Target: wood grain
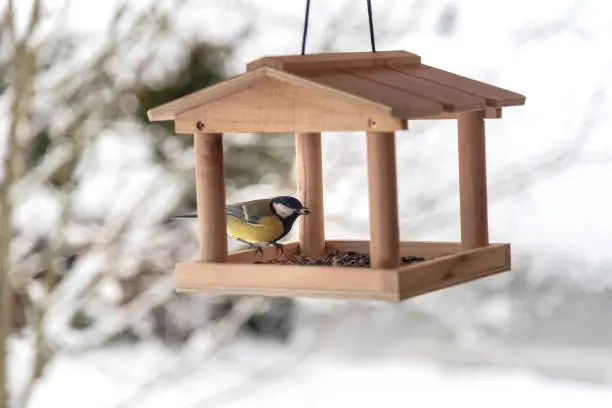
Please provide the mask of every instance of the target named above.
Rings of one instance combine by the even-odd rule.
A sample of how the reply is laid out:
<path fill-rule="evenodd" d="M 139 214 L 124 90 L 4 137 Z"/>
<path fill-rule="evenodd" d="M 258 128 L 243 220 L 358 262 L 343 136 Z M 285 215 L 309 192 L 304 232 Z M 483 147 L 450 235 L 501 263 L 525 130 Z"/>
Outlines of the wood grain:
<path fill-rule="evenodd" d="M 461 112 L 455 113 L 446 113 L 438 115 L 428 116 L 424 117 L 414 118 L 411 120 L 437 120 L 458 119 L 458 117 Z M 484 108 L 484 119 L 502 119 L 502 108 L 490 107 L 488 106 Z"/>
<path fill-rule="evenodd" d="M 406 51 L 397 50 L 395 51 L 380 51 L 375 53 L 367 52 L 339 53 L 323 53 L 300 55 L 269 56 L 260 58 L 247 64 L 247 71 L 252 71 L 264 66 L 291 72 L 318 69 L 351 68 L 395 65 L 418 64 L 421 62 L 420 56 Z"/>
<path fill-rule="evenodd" d="M 370 250 L 371 264 L 373 268 L 396 268 L 399 264 L 399 231 L 396 164 L 395 136 L 393 132 L 384 133 L 380 132 L 367 132 L 367 156 L 369 195 L 370 237 Z"/>
<path fill-rule="evenodd" d="M 461 243 L 455 242 L 413 241 L 400 242 L 400 256 L 419 256 L 428 259 L 454 253 L 461 251 Z M 289 242 L 284 244 L 285 246 L 284 254 L 280 255 L 278 251 L 272 247 L 268 247 L 264 248 L 264 254 L 262 258 L 254 249 L 246 249 L 230 253 L 227 259 L 227 263 L 252 263 L 258 261 L 269 261 L 278 258 L 289 259 L 295 255 L 301 254 L 299 242 Z M 325 240 L 325 248 L 324 253 L 330 253 L 338 250 L 353 251 L 370 254 L 370 241 L 361 240 Z"/>
<path fill-rule="evenodd" d="M 392 269 L 377 269 L 349 267 L 302 266 L 273 264 L 269 265 L 242 263 L 217 263 L 185 262 L 177 264 L 174 275 L 177 291 L 260 296 L 379 300 L 398 302 L 415 296 L 510 270 L 510 244 L 493 244 L 483 248 L 444 255 L 447 251 L 458 250 L 460 243 L 439 242 L 404 242 L 401 248 L 410 249 L 409 254 L 424 256 L 428 253 L 437 258 L 426 261 Z M 367 250 L 368 242 L 358 241 L 327 241 L 326 250 L 337 248 Z M 230 255 L 230 259 L 243 261 L 254 254 L 253 249 Z M 287 244 L 286 250 L 295 251 L 298 243 Z M 274 255 L 266 247 L 265 259 Z"/>
<path fill-rule="evenodd" d="M 277 81 L 295 85 L 308 87 L 315 91 L 320 91 L 350 101 L 367 105 L 367 107 L 390 112 L 389 108 L 377 103 L 346 92 L 309 81 L 301 76 L 267 67 L 262 67 L 257 70 L 237 75 L 222 82 L 205 88 L 151 109 L 147 113 L 150 121 L 176 120 L 179 114 L 197 108 L 203 109 L 205 105 L 230 95 L 245 91 L 261 83 L 272 79 Z"/>
<path fill-rule="evenodd" d="M 227 227 L 225 213 L 225 192 L 222 135 L 218 133 L 195 133 L 194 138 L 195 164 L 195 175 L 200 252 L 199 260 L 203 262 L 224 262 L 227 257 Z"/>
<path fill-rule="evenodd" d="M 485 99 L 487 105 L 499 107 L 523 105 L 526 99 L 525 96 L 496 86 L 459 75 L 423 64 L 416 66 L 396 67 L 397 70 L 408 74 L 414 76 L 471 94 Z"/>
<path fill-rule="evenodd" d="M 300 253 L 310 257 L 315 257 L 323 254 L 325 250 L 323 179 L 322 154 L 322 146 L 321 133 L 296 133 L 296 156 L 298 197 L 304 206 L 311 210 L 311 214 L 299 217 L 299 231 Z"/>
<path fill-rule="evenodd" d="M 376 82 L 369 79 L 338 70 L 320 70 L 318 71 L 309 71 L 301 72 L 300 75 L 307 79 L 324 85 L 333 88 L 341 90 L 384 105 L 390 107 L 392 114 L 398 117 L 407 118 L 438 114 L 444 112 L 444 108 L 441 103 L 431 99 L 417 95 L 397 87 L 397 85 L 387 85 Z"/>
<path fill-rule="evenodd" d="M 289 243 L 284 243 L 284 251 L 282 254 L 275 248 L 270 246 L 263 248 L 263 256 L 253 249 L 245 249 L 238 251 L 229 253 L 227 259 L 227 263 L 243 263 L 266 262 L 276 259 L 289 259 L 300 253 L 299 242 L 291 242 Z"/>
<path fill-rule="evenodd" d="M 445 255 L 456 253 L 461 251 L 461 243 L 455 242 L 409 241 L 400 243 L 400 256 L 419 256 L 428 259 Z M 264 252 L 263 257 L 253 249 L 246 249 L 230 253 L 227 259 L 227 263 L 251 263 L 259 261 L 270 261 L 278 258 L 285 259 L 289 259 L 301 253 L 299 242 L 290 242 L 284 244 L 285 248 L 282 256 L 274 247 L 267 247 L 263 249 Z M 326 240 L 324 253 L 330 253 L 338 250 L 353 251 L 370 254 L 370 241 L 346 240 Z"/>
<path fill-rule="evenodd" d="M 313 93 L 321 93 L 336 99 L 343 99 L 345 104 L 354 103 L 353 109 L 375 111 L 389 121 L 403 121 L 414 118 L 445 118 L 445 113 L 480 109 L 483 102 L 485 106 L 497 108 L 524 105 L 526 99 L 524 95 L 429 66 L 418 63 L 401 62 L 421 57 L 408 53 L 395 51 L 387 56 L 369 53 L 325 54 L 302 56 L 265 57 L 252 65 L 250 71 L 151 109 L 147 112 L 150 121 L 175 120 L 177 133 L 192 133 L 196 122 L 186 121 L 185 113 L 190 112 L 191 118 L 205 115 L 210 105 L 229 96 L 246 94 L 260 83 L 271 84 L 270 79 L 310 89 Z M 211 133 L 232 131 L 241 132 L 251 132 L 238 126 L 234 129 L 230 120 L 226 119 L 209 127 L 197 130 Z M 320 126 L 288 129 L 284 124 L 278 132 L 311 132 L 323 130 Z M 293 107 L 304 115 L 316 117 L 322 113 L 317 110 L 310 112 L 308 105 Z M 379 131 L 392 131 L 398 129 L 380 124 Z M 207 119 L 206 126 L 215 123 L 214 116 Z M 340 131 L 362 130 L 353 127 L 338 129 Z M 228 129 L 222 128 L 223 123 L 229 125 Z M 250 92 L 249 97 L 260 96 Z M 273 128 L 266 124 L 265 129 Z"/>
<path fill-rule="evenodd" d="M 260 290 L 292 290 L 313 291 L 377 293 L 391 292 L 395 290 L 394 283 L 396 279 L 393 271 L 377 270 L 366 268 L 345 268 L 318 266 L 272 265 L 235 263 L 237 264 L 220 263 L 216 264 L 195 262 L 183 262 L 176 265 L 175 276 L 177 288 L 194 290 L 213 289 L 219 287 L 233 287 L 248 288 Z"/>
<path fill-rule="evenodd" d="M 197 108 L 178 114 L 175 123 L 175 132 L 180 133 L 192 133 L 198 122 L 202 123 L 207 132 L 217 131 L 254 133 L 263 132 L 296 132 L 300 133 L 330 131 L 357 131 L 370 129 L 372 121 L 379 131 L 406 129 L 406 122 L 402 119 L 389 116 L 389 109 L 375 102 L 362 103 L 362 99 L 355 97 L 347 98 L 335 92 L 329 92 L 310 86 L 301 86 L 291 82 L 282 81 L 269 77 L 263 79 L 249 88 L 209 103 L 203 108 Z"/>
<path fill-rule="evenodd" d="M 434 101 L 438 103 L 442 106 L 443 110 L 448 112 L 484 109 L 486 102 L 484 98 L 449 87 L 415 76 L 409 74 L 409 70 L 401 71 L 390 68 L 354 68 L 350 69 L 341 70 L 342 72 L 367 79 L 385 86 L 390 86 L 428 100 Z"/>
<path fill-rule="evenodd" d="M 453 286 L 487 276 L 510 270 L 511 266 L 509 244 L 494 244 L 489 246 L 470 251 L 466 251 L 442 257 L 423 263 L 409 265 L 398 270 L 399 278 L 400 298 L 405 299 L 444 288 Z"/>
<path fill-rule="evenodd" d="M 487 245 L 489 240 L 488 235 L 488 221 L 486 163 L 485 128 L 482 111 L 461 113 L 458 118 L 458 137 L 459 169 L 461 234 L 463 249 L 471 249 Z"/>

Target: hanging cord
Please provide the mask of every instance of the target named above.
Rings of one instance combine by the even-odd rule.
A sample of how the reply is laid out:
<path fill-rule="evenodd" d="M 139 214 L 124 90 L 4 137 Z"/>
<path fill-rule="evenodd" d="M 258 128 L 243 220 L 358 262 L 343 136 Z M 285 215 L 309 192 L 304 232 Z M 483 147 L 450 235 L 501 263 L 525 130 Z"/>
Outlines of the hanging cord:
<path fill-rule="evenodd" d="M 302 44 L 301 55 L 305 55 L 306 42 L 307 36 L 309 18 L 310 2 L 310 0 L 307 0 L 306 5 L 305 15 L 303 31 Z"/>
<path fill-rule="evenodd" d="M 373 16 L 371 4 L 371 0 L 367 0 L 368 17 L 369 21 L 370 36 L 372 52 L 374 53 L 376 52 L 375 45 L 375 39 L 373 23 Z"/>
<path fill-rule="evenodd" d="M 301 55 L 305 55 L 306 44 L 308 28 L 309 17 L 310 7 L 310 0 L 306 0 L 306 5 L 303 30 Z M 372 52 L 376 53 L 375 42 L 375 37 L 373 23 L 373 16 L 371 4 L 371 0 L 367 0 L 367 4 L 369 27 L 370 34 L 371 48 Z"/>

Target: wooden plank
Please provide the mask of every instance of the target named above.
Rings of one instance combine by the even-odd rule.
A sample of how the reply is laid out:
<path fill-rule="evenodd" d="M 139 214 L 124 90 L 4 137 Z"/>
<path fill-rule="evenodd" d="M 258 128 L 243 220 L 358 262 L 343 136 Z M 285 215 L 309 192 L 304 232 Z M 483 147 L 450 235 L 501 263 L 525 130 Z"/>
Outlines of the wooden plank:
<path fill-rule="evenodd" d="M 318 71 L 310 71 L 300 72 L 300 75 L 309 80 L 337 89 L 354 94 L 369 100 L 378 102 L 390 108 L 393 115 L 406 119 L 422 116 L 437 114 L 444 112 L 443 106 L 439 103 L 390 86 L 381 84 L 359 76 L 349 75 L 345 72 L 337 70 L 320 70 Z"/>
<path fill-rule="evenodd" d="M 241 251 L 230 255 L 228 259 L 242 263 L 217 263 L 185 262 L 177 264 L 174 275 L 177 290 L 183 292 L 203 292 L 225 294 L 260 296 L 301 297 L 398 301 L 486 276 L 510 270 L 510 244 L 493 244 L 487 247 L 445 255 L 458 250 L 460 244 L 451 242 L 405 242 L 401 244 L 403 256 L 412 255 L 435 259 L 387 270 L 383 269 L 348 267 L 303 266 L 270 264 L 252 264 L 247 262 L 261 259 L 252 249 Z M 369 241 L 342 241 L 331 240 L 326 242 L 326 251 L 330 252 L 336 249 L 354 250 L 368 252 Z M 286 244 L 284 258 L 293 256 L 299 247 L 296 242 Z M 264 248 L 264 261 L 275 258 L 275 248 Z"/>
<path fill-rule="evenodd" d="M 395 268 L 399 266 L 399 225 L 396 164 L 395 136 L 393 132 L 367 132 L 367 156 L 369 207 L 370 247 L 371 268 Z"/>
<path fill-rule="evenodd" d="M 376 269 L 316 266 L 276 265 L 236 263 L 204 263 L 191 261 L 176 264 L 174 277 L 176 286 L 182 290 L 214 291 L 218 288 L 248 288 L 255 293 L 261 293 L 271 290 L 290 292 L 295 291 L 332 292 L 383 293 L 397 291 L 397 277 L 394 272 Z"/>
<path fill-rule="evenodd" d="M 323 186 L 322 147 L 321 133 L 296 133 L 296 157 L 298 197 L 304 206 L 311 210 L 310 215 L 299 217 L 299 232 L 300 252 L 306 256 L 315 257 L 324 254 L 325 248 Z"/>
<path fill-rule="evenodd" d="M 299 76 L 267 67 L 263 67 L 255 71 L 235 76 L 222 82 L 203 89 L 151 109 L 148 112 L 148 117 L 150 121 L 162 121 L 175 119 L 177 114 L 190 110 L 224 97 L 243 91 L 247 90 L 264 82 L 268 82 L 270 78 L 296 85 L 309 87 L 340 98 L 342 97 L 349 101 L 353 101 L 374 109 L 379 108 L 390 112 L 390 109 L 379 103 L 362 98 L 349 92 L 345 92 L 338 89 L 328 87 L 318 83 L 309 81 Z"/>
<path fill-rule="evenodd" d="M 244 88 L 253 86 L 264 78 L 263 72 L 253 72 L 235 76 L 217 84 L 205 88 L 148 110 L 147 114 L 149 121 L 161 121 L 174 120 L 176 114 L 189 110 L 219 98 L 221 98 L 239 91 Z"/>
<path fill-rule="evenodd" d="M 400 256 L 414 256 L 423 257 L 427 259 L 455 253 L 461 251 L 461 242 L 413 241 L 408 241 L 406 242 L 400 242 Z M 279 253 L 274 247 L 267 247 L 263 249 L 264 253 L 263 258 L 253 249 L 246 249 L 230 253 L 227 259 L 227 263 L 252 263 L 258 261 L 269 261 L 276 258 L 288 259 L 301 253 L 298 242 L 284 243 L 285 247 L 284 253 L 281 257 Z M 370 254 L 370 241 L 364 240 L 325 240 L 325 253 L 330 253 L 338 250 L 353 251 Z"/>
<path fill-rule="evenodd" d="M 455 253 L 461 251 L 461 242 L 414 241 L 400 242 L 400 256 L 414 256 L 423 257 L 427 259 Z M 227 263 L 251 263 L 259 261 L 269 261 L 277 258 L 288 259 L 301 253 L 299 243 L 297 242 L 289 242 L 284 244 L 285 248 L 284 253 L 282 257 L 274 247 L 266 247 L 263 249 L 264 253 L 262 258 L 254 249 L 246 249 L 230 253 L 227 259 Z M 324 253 L 329 253 L 339 250 L 352 251 L 370 254 L 370 241 L 364 240 L 326 240 Z"/>
<path fill-rule="evenodd" d="M 405 91 L 417 96 L 437 102 L 441 104 L 445 111 L 460 111 L 482 109 L 485 107 L 486 103 L 485 99 L 478 96 L 460 91 L 416 76 L 410 75 L 408 70 L 401 71 L 396 68 L 354 68 L 341 71 Z"/>
<path fill-rule="evenodd" d="M 399 50 L 397 51 L 380 51 L 375 53 L 367 52 L 339 53 L 324 53 L 300 55 L 268 56 L 257 59 L 247 64 L 247 71 L 253 71 L 263 66 L 267 66 L 273 68 L 290 72 L 317 69 L 345 68 L 368 67 L 394 65 L 417 64 L 421 63 L 421 57 L 415 54 Z"/>
<path fill-rule="evenodd" d="M 488 245 L 488 219 L 487 196 L 486 161 L 485 128 L 482 111 L 461 113 L 458 118 L 458 135 L 460 210 L 462 247 L 464 250 L 477 248 Z"/>
<path fill-rule="evenodd" d="M 417 118 L 412 118 L 412 120 L 441 120 L 454 119 L 456 120 L 461 112 L 454 113 L 447 113 L 443 114 Z M 484 119 L 502 119 L 502 108 L 491 107 L 487 106 L 484 110 Z"/>
<path fill-rule="evenodd" d="M 511 265 L 509 244 L 494 244 L 486 247 L 445 256 L 425 262 L 409 265 L 399 269 L 399 288 L 401 293 L 400 298 L 405 299 L 472 280 L 510 270 Z"/>
<path fill-rule="evenodd" d="M 195 164 L 195 181 L 197 197 L 197 207 L 200 251 L 199 260 L 203 262 L 224 262 L 227 257 L 227 229 L 225 213 L 225 191 L 222 134 L 218 133 L 195 133 L 194 138 Z"/>
<path fill-rule="evenodd" d="M 227 263 L 243 263 L 266 262 L 275 259 L 289 259 L 295 255 L 299 254 L 300 250 L 298 242 L 284 243 L 284 253 L 281 255 L 279 251 L 275 248 L 270 246 L 263 248 L 263 256 L 253 249 L 246 249 L 230 253 L 227 258 Z"/>
<path fill-rule="evenodd" d="M 400 256 L 413 256 L 422 257 L 428 259 L 454 253 L 461 251 L 461 243 L 453 242 L 416 242 L 400 242 Z M 326 252 L 329 253 L 338 250 L 352 251 L 370 254 L 370 242 L 368 241 L 326 240 Z"/>
<path fill-rule="evenodd" d="M 377 130 L 386 131 L 398 130 L 407 128 L 405 120 L 389 116 L 389 108 L 380 108 L 376 105 L 364 103 L 328 92 L 320 92 L 310 86 L 303 86 L 269 77 L 248 88 L 209 103 L 205 106 L 189 110 L 176 115 L 175 128 L 176 133 L 191 133 L 199 124 L 208 132 L 243 132 L 247 133 L 268 132 L 310 132 L 333 131 L 353 131 L 368 130 L 374 122 Z"/>
<path fill-rule="evenodd" d="M 413 65 L 415 66 L 395 67 L 393 68 L 399 71 L 467 93 L 483 98 L 489 106 L 500 107 L 524 105 L 526 100 L 525 96 L 517 93 L 482 82 L 439 69 L 426 65 Z"/>

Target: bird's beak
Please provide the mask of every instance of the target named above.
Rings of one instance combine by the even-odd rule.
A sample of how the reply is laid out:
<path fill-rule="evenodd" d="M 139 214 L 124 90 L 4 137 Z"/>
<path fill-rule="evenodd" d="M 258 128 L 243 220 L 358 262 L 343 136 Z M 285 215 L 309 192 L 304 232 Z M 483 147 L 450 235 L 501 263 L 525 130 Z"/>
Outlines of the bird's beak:
<path fill-rule="evenodd" d="M 311 213 L 311 210 L 305 207 L 303 207 L 299 209 L 298 212 L 300 215 L 307 215 Z"/>

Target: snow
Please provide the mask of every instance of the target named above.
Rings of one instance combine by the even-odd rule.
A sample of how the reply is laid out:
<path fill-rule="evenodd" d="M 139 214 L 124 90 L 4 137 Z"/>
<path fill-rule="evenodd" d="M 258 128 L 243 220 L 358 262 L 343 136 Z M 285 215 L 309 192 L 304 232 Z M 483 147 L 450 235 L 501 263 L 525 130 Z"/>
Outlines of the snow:
<path fill-rule="evenodd" d="M 167 365 L 181 361 L 180 351 L 172 351 L 159 345 L 148 343 L 131 347 L 119 346 L 74 357 L 63 356 L 52 362 L 35 392 L 30 408 L 47 407 L 52 401 L 60 401 L 65 406 L 153 408 L 171 405 L 177 407 L 213 406 L 246 407 L 283 406 L 289 404 L 296 407 L 328 407 L 359 404 L 374 405 L 389 405 L 404 401 L 421 406 L 437 406 L 441 404 L 468 403 L 473 407 L 514 407 L 518 405 L 535 406 L 546 403 L 564 407 L 581 404 L 592 408 L 608 407 L 612 396 L 612 389 L 608 386 L 549 379 L 518 368 L 501 370 L 482 368 L 448 370 L 420 359 L 407 359 L 379 358 L 375 361 L 368 360 L 342 361 L 321 353 L 311 352 L 306 356 L 287 357 L 288 350 L 237 340 L 229 348 L 210 359 L 202 362 L 194 369 L 187 368 L 180 377 L 168 379 L 135 391 L 142 378 L 147 378 Z M 19 344 L 13 344 L 14 354 L 24 356 L 27 350 Z M 252 347 L 258 347 L 258 353 L 251 353 Z"/>

